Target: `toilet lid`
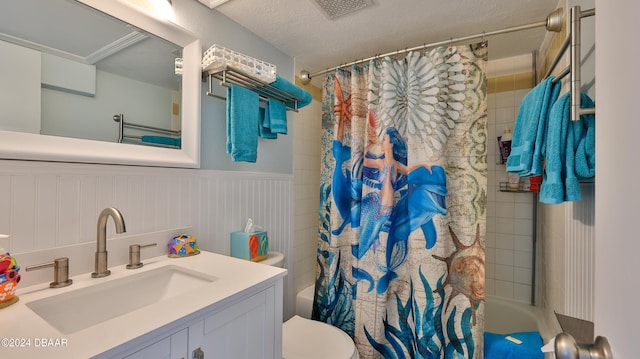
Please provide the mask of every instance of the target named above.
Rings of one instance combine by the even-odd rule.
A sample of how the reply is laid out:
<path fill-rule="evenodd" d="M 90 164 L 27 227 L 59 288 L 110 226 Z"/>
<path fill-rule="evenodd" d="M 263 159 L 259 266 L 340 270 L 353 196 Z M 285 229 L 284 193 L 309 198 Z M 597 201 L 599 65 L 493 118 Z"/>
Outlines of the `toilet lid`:
<path fill-rule="evenodd" d="M 357 352 L 353 341 L 349 335 L 337 328 L 325 323 L 308 319 L 296 315 L 283 324 L 283 359 L 325 359 L 329 358 L 336 359 L 346 359 L 357 358 Z"/>

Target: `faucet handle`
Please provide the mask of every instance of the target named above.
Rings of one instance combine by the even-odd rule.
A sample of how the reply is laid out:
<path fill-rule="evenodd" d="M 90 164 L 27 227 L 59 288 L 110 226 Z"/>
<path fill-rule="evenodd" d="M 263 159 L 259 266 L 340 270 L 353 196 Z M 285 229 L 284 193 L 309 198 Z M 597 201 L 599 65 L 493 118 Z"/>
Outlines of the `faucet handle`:
<path fill-rule="evenodd" d="M 157 245 L 157 243 L 153 243 L 144 245 L 134 244 L 129 246 L 129 264 L 127 264 L 126 268 L 129 269 L 135 269 L 139 268 L 143 266 L 143 264 L 140 260 L 140 249 Z"/>
<path fill-rule="evenodd" d="M 72 284 L 74 282 L 68 278 L 69 268 L 69 259 L 66 257 L 54 259 L 54 262 L 31 266 L 25 268 L 26 271 L 28 271 L 54 267 L 54 281 L 50 283 L 50 288 L 58 288 L 65 287 Z"/>

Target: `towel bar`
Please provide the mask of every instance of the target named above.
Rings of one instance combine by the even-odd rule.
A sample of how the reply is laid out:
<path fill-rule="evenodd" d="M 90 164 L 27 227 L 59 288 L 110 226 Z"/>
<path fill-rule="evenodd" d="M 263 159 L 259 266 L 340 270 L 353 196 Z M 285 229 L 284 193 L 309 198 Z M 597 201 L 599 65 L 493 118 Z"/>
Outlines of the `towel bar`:
<path fill-rule="evenodd" d="M 238 85 L 251 90 L 259 94 L 261 100 L 266 100 L 270 98 L 280 101 L 286 104 L 293 103 L 293 106 L 287 105 L 287 110 L 298 112 L 298 103 L 301 99 L 289 93 L 260 80 L 240 70 L 225 65 L 213 64 L 203 70 L 203 81 L 208 81 L 209 89 L 205 95 L 222 99 L 226 99 L 225 97 L 213 94 L 212 87 L 213 78 L 220 80 L 220 85 L 227 87 L 231 84 Z"/>

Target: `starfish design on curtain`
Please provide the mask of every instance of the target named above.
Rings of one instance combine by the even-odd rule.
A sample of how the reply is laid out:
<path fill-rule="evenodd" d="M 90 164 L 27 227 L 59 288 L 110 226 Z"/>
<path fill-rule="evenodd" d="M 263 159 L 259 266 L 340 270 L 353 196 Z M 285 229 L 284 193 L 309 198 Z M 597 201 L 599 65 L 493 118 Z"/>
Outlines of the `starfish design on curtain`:
<path fill-rule="evenodd" d="M 351 105 L 351 94 L 349 94 L 345 101 L 343 92 L 341 88 L 340 82 L 336 80 L 334 83 L 335 93 L 335 100 L 334 111 L 339 117 L 338 129 L 337 134 L 337 139 L 342 141 L 343 130 L 344 132 L 344 127 L 347 122 L 350 123 L 352 118 L 352 114 L 350 109 Z"/>

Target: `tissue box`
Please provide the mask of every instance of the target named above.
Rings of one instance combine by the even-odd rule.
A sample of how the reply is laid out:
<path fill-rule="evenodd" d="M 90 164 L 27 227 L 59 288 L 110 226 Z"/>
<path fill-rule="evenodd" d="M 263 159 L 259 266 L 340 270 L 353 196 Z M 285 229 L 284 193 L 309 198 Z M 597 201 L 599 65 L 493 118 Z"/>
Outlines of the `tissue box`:
<path fill-rule="evenodd" d="M 246 232 L 238 231 L 231 233 L 231 256 L 256 262 L 261 261 L 267 258 L 268 248 L 268 236 L 266 231 Z"/>

